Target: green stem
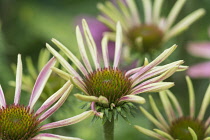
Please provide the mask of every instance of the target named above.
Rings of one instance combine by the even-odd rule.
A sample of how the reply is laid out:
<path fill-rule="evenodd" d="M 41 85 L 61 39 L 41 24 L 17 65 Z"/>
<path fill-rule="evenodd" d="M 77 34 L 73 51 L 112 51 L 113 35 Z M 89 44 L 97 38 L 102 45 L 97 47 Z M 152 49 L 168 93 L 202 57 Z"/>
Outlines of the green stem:
<path fill-rule="evenodd" d="M 112 117 L 111 121 L 111 123 L 108 119 L 103 126 L 104 130 L 104 134 L 105 140 L 114 140 L 114 117 Z"/>

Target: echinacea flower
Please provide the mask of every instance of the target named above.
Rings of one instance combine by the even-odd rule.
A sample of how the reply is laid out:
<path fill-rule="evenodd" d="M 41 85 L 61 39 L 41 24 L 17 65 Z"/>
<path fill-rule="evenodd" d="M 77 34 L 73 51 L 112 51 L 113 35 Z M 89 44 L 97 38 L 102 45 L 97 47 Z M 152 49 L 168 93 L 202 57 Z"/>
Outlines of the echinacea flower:
<path fill-rule="evenodd" d="M 138 103 L 142 104 L 146 101 L 143 97 L 137 96 L 137 94 L 147 92 L 154 92 L 159 91 L 170 88 L 174 85 L 172 82 L 161 82 L 170 76 L 178 70 L 182 70 L 187 68 L 183 66 L 179 66 L 183 63 L 183 60 L 176 61 L 162 66 L 156 66 L 167 58 L 175 49 L 176 45 L 166 50 L 150 63 L 145 58 L 145 65 L 137 68 L 126 71 L 122 71 L 119 66 L 120 59 L 122 46 L 122 31 L 120 23 L 118 21 L 117 28 L 115 50 L 115 55 L 113 65 L 109 60 L 107 46 L 108 40 L 107 35 L 103 37 L 102 44 L 103 64 L 99 61 L 97 48 L 91 34 L 87 24 L 85 20 L 82 21 L 83 27 L 85 37 L 90 54 L 87 54 L 84 43 L 82 35 L 78 26 L 77 25 L 76 32 L 77 40 L 81 57 L 84 62 L 80 62 L 72 52 L 65 47 L 65 46 L 55 39 L 52 39 L 52 42 L 56 44 L 68 57 L 76 66 L 80 72 L 76 72 L 76 70 L 54 49 L 47 43 L 47 47 L 52 54 L 56 57 L 63 66 L 69 73 L 66 73 L 56 68 L 53 68 L 54 71 L 67 80 L 71 79 L 72 83 L 78 87 L 85 94 L 74 94 L 80 100 L 92 102 L 91 107 L 93 109 L 104 113 L 104 119 L 107 120 L 107 119 L 111 120 L 113 112 L 115 112 L 115 118 L 117 118 L 118 113 L 125 117 L 122 112 L 126 110 L 128 103 Z M 92 61 L 87 57 L 91 55 L 92 59 Z M 90 66 L 93 61 L 94 67 Z"/>
<path fill-rule="evenodd" d="M 154 113 L 154 116 L 148 112 L 142 107 L 140 107 L 140 108 L 143 113 L 158 129 L 153 129 L 154 131 L 135 125 L 135 128 L 141 132 L 151 137 L 162 140 L 173 140 L 177 139 L 182 140 L 209 140 L 210 138 L 210 116 L 207 116 L 207 119 L 205 119 L 205 113 L 210 104 L 210 85 L 209 85 L 205 95 L 202 102 L 201 107 L 197 116 L 195 114 L 195 98 L 193 86 L 191 81 L 189 77 L 186 77 L 189 93 L 189 115 L 184 115 L 181 107 L 179 103 L 173 93 L 168 90 L 160 92 L 160 97 L 166 114 L 167 118 L 164 118 L 164 116 L 159 110 L 152 96 L 149 96 L 151 107 Z"/>
<path fill-rule="evenodd" d="M 195 56 L 204 58 L 209 59 L 210 59 L 210 42 L 190 42 L 187 49 L 189 53 L 190 53 Z M 188 75 L 194 78 L 210 78 L 210 71 L 209 73 L 210 67 L 210 61 L 206 61 L 208 62 L 204 62 L 190 66 L 189 70 L 187 72 Z M 210 29 L 209 27 L 208 34 L 209 32 L 209 38 L 210 36 Z"/>
<path fill-rule="evenodd" d="M 37 79 L 32 92 L 28 105 L 24 105 L 20 104 L 21 87 L 22 75 L 22 66 L 21 55 L 18 55 L 17 71 L 16 76 L 16 84 L 14 100 L 14 104 L 7 104 L 4 95 L 4 94 L 2 89 L 0 85 L 0 139 L 5 140 L 35 140 L 50 139 L 61 140 L 59 139 L 79 140 L 79 138 L 68 137 L 57 135 L 47 133 L 43 133 L 39 134 L 40 131 L 56 128 L 77 123 L 94 114 L 93 110 L 84 112 L 79 115 L 66 119 L 55 122 L 50 123 L 43 125 L 39 125 L 49 117 L 64 103 L 73 87 L 70 81 L 68 81 L 56 92 L 49 97 L 36 112 L 34 109 L 33 109 L 37 101 L 40 96 L 47 81 L 51 73 L 51 67 L 55 65 L 56 59 L 54 58 L 50 59 L 48 63 L 44 67 L 40 73 Z"/>
<path fill-rule="evenodd" d="M 110 28 L 114 32 L 107 32 L 106 34 L 114 40 L 114 35 L 116 30 L 115 25 L 119 20 L 122 25 L 123 33 L 123 40 L 127 47 L 126 48 L 134 53 L 141 53 L 139 54 L 151 53 L 151 51 L 156 50 L 161 47 L 161 45 L 170 39 L 176 36 L 185 30 L 194 22 L 201 17 L 205 13 L 204 9 L 199 9 L 190 14 L 184 18 L 176 24 L 174 24 L 176 19 L 180 12 L 186 0 L 178 0 L 173 7 L 166 18 L 161 16 L 161 11 L 164 0 L 154 0 L 153 4 L 151 0 L 142 0 L 143 9 L 144 15 L 138 11 L 137 5 L 135 4 L 134 0 L 117 0 L 117 4 L 113 4 L 111 1 L 106 1 L 105 4 L 99 3 L 97 7 L 101 12 L 103 14 L 98 16 L 98 19 Z"/>

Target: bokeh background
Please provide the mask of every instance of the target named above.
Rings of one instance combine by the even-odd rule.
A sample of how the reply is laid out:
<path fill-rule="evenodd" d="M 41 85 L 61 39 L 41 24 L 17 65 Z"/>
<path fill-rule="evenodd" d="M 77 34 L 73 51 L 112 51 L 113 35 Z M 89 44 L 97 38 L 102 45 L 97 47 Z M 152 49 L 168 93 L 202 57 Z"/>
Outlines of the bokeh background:
<path fill-rule="evenodd" d="M 0 0 L 0 82 L 3 89 L 8 103 L 12 103 L 14 94 L 14 87 L 10 86 L 8 83 L 15 80 L 15 75 L 11 67 L 12 64 L 16 64 L 17 58 L 17 54 L 21 53 L 22 57 L 24 73 L 28 73 L 25 58 L 30 55 L 35 66 L 37 65 L 40 50 L 44 48 L 46 42 L 50 43 L 51 38 L 56 38 L 68 47 L 75 55 L 79 56 L 75 35 L 75 28 L 78 17 L 82 17 L 89 16 L 96 17 L 99 13 L 96 7 L 97 3 L 101 2 L 105 2 L 105 0 Z M 203 8 L 206 10 L 206 14 L 192 25 L 189 29 L 174 39 L 165 44 L 165 48 L 169 47 L 176 43 L 179 46 L 175 53 L 166 61 L 170 62 L 174 60 L 183 59 L 186 65 L 190 66 L 197 63 L 208 61 L 206 59 L 195 57 L 187 53 L 186 48 L 187 44 L 191 41 L 210 41 L 207 30 L 210 26 L 210 0 L 187 0 L 187 1 L 178 18 L 177 21 L 198 8 Z M 91 118 L 74 125 L 47 131 L 57 134 L 78 137 L 89 140 L 98 140 L 103 138 L 102 129 L 102 125 L 100 121 L 92 122 L 91 123 Z M 147 128 L 153 128 L 152 124 L 143 116 L 141 112 L 137 110 L 136 117 L 135 118 L 129 117 L 130 124 L 125 121 L 120 119 L 116 124 L 115 135 L 116 140 L 139 139 L 149 140 L 150 138 L 140 133 L 132 127 L 135 124 L 143 126 Z M 57 111 L 53 117 L 49 118 L 48 122 L 66 118 L 80 113 L 85 110 L 80 108 L 83 103 L 74 98 L 73 94 L 80 92 L 76 89 L 74 89 L 68 99 L 61 109 Z M 176 86 L 171 89 L 180 101 L 186 113 L 188 113 L 188 92 L 185 80 L 185 72 L 175 73 L 168 81 L 175 81 Z M 197 102 L 196 107 L 198 111 L 205 92 L 210 81 L 209 78 L 201 79 L 192 79 L 195 87 L 196 99 Z M 165 0 L 163 14 L 168 12 L 174 4 L 176 0 Z M 30 93 L 23 90 L 21 102 L 27 105 Z M 152 93 L 154 96 L 157 103 L 161 105 L 158 95 L 156 93 Z M 148 99 L 148 94 L 141 94 L 147 99 Z M 136 0 L 139 7 L 141 3 L 140 0 Z M 149 104 L 145 104 L 144 107 L 149 109 Z M 209 107 L 207 112 L 210 111 Z M 205 116 L 209 116 L 209 113 Z"/>

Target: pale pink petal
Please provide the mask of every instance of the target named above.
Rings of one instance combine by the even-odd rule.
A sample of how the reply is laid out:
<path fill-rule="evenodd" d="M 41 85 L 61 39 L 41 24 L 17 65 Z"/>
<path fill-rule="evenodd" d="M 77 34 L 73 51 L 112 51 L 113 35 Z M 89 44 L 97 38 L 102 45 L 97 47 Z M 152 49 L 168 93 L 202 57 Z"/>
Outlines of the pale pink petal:
<path fill-rule="evenodd" d="M 53 104 L 55 103 L 53 102 L 55 102 L 61 97 L 71 84 L 70 80 L 69 82 L 68 80 L 62 88 L 61 88 L 55 93 L 48 98 L 36 112 L 36 115 L 38 115 L 42 113 L 43 113 L 44 109 L 45 110 Z"/>
<path fill-rule="evenodd" d="M 0 110 L 2 107 L 6 107 L 6 103 L 3 91 L 1 85 L 0 86 Z"/>
<path fill-rule="evenodd" d="M 92 110 L 88 111 L 86 111 L 76 116 L 66 119 L 51 123 L 43 125 L 44 126 L 41 126 L 39 130 L 41 131 L 49 129 L 61 127 L 74 124 L 79 122 L 93 115 L 94 115 L 94 111 Z"/>
<path fill-rule="evenodd" d="M 132 102 L 140 104 L 144 104 L 146 102 L 144 98 L 139 96 L 133 95 L 127 95 L 122 97 L 121 97 L 119 102 L 128 102 L 126 101 L 131 102 Z"/>
<path fill-rule="evenodd" d="M 48 133 L 41 133 L 43 134 L 38 134 L 38 135 L 32 138 L 32 140 L 83 140 L 79 138 L 69 137 L 57 135 Z"/>
<path fill-rule="evenodd" d="M 66 89 L 62 96 L 58 101 L 56 104 L 55 104 L 49 109 L 39 117 L 39 121 L 41 122 L 48 118 L 49 117 L 62 106 L 65 101 L 73 88 L 73 85 L 70 85 L 72 86 L 68 86 L 70 87 Z"/>
<path fill-rule="evenodd" d="M 203 63 L 199 63 L 201 64 L 194 65 L 190 67 L 189 68 L 187 72 L 187 73 L 190 77 L 197 78 L 210 78 L 210 62 L 207 62 Z"/>
<path fill-rule="evenodd" d="M 91 102 L 91 109 L 94 111 L 95 115 L 101 118 L 103 118 L 103 113 L 99 112 L 98 113 L 95 107 L 95 102 Z"/>
<path fill-rule="evenodd" d="M 17 68 L 16 73 L 16 86 L 15 91 L 14 104 L 17 105 L 19 103 L 21 91 L 22 79 L 22 65 L 21 56 L 19 53 L 18 56 Z"/>
<path fill-rule="evenodd" d="M 189 52 L 189 53 L 193 54 L 192 55 L 206 58 L 210 58 L 210 42 L 205 42 L 195 43 L 191 42 L 191 44 L 190 42 L 187 49 Z"/>
<path fill-rule="evenodd" d="M 53 67 L 56 62 L 56 58 L 54 56 L 44 67 L 38 76 L 38 77 L 35 83 L 30 99 L 28 106 L 30 107 L 30 111 L 32 110 L 34 105 L 40 96 L 48 79 L 51 73 L 52 72 L 51 67 Z"/>

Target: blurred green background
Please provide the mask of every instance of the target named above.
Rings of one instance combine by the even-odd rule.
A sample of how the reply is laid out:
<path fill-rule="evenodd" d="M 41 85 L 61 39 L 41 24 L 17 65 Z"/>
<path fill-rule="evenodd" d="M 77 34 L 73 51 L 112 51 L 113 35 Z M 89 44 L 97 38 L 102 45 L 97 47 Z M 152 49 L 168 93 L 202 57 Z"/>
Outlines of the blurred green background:
<path fill-rule="evenodd" d="M 75 35 L 75 23 L 77 18 L 83 16 L 96 16 L 99 12 L 96 7 L 97 2 L 103 2 L 106 0 L 27 0 L 0 0 L 0 26 L 1 24 L 0 33 L 0 82 L 5 93 L 8 102 L 13 102 L 14 88 L 8 85 L 8 81 L 15 80 L 15 76 L 11 68 L 11 64 L 16 62 L 18 53 L 22 53 L 23 69 L 27 74 L 27 70 L 25 64 L 25 59 L 27 56 L 31 56 L 34 64 L 37 65 L 38 56 L 41 49 L 45 47 L 46 42 L 50 43 L 51 38 L 56 38 L 73 51 L 75 55 L 78 55 L 77 45 Z M 190 66 L 199 62 L 209 61 L 202 58 L 194 57 L 187 53 L 186 46 L 189 41 L 210 41 L 207 32 L 208 27 L 210 27 L 210 0 L 187 0 L 187 1 L 178 18 L 177 21 L 198 8 L 205 8 L 206 12 L 205 16 L 204 16 L 196 22 L 186 31 L 165 45 L 169 47 L 175 43 L 179 46 L 175 53 L 166 62 L 170 62 L 174 60 L 183 59 L 186 65 Z M 91 117 L 89 119 L 74 125 L 48 131 L 58 134 L 83 138 L 89 140 L 98 140 L 103 138 L 102 131 L 102 125 L 99 120 L 95 123 L 91 123 Z M 138 110 L 135 118 L 130 118 L 131 122 L 131 126 L 123 120 L 119 120 L 116 124 L 115 135 L 116 140 L 139 139 L 149 140 L 150 138 L 140 133 L 132 127 L 135 124 L 150 128 L 154 128 L 149 121 Z M 181 102 L 186 114 L 188 111 L 188 93 L 184 75 L 185 77 L 185 72 L 181 72 L 176 74 L 168 80 L 175 82 L 176 86 L 171 89 Z M 60 110 L 55 113 L 54 118 L 49 119 L 49 121 L 62 119 L 76 115 L 85 110 L 78 108 L 82 103 L 76 99 L 71 95 L 67 101 Z M 193 82 L 195 89 L 197 103 L 196 107 L 199 109 L 201 102 L 210 80 L 208 79 L 193 79 Z M 164 9 L 167 13 L 174 4 L 176 0 L 165 0 Z M 22 102 L 23 102 L 28 100 L 29 96 L 22 98 Z M 142 94 L 147 100 L 148 94 Z M 159 99 L 157 95 L 155 95 L 156 99 L 159 104 Z M 143 106 L 149 109 L 149 104 Z M 76 89 L 71 94 L 78 92 Z M 22 92 L 25 96 L 28 93 Z"/>

